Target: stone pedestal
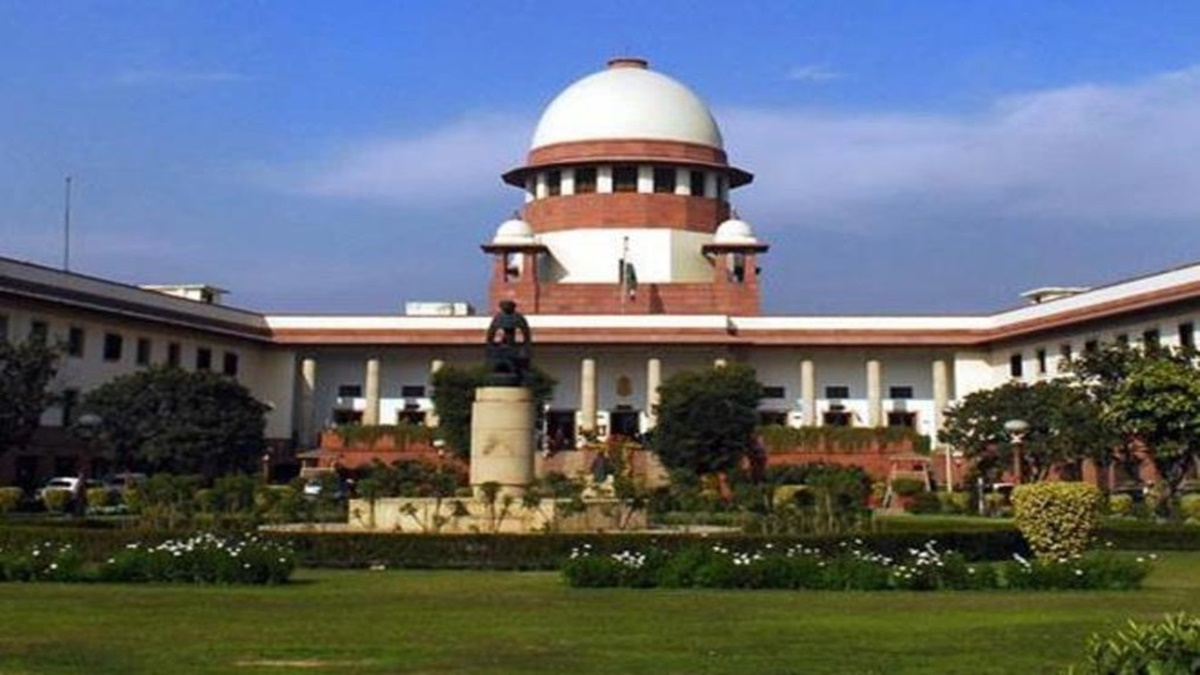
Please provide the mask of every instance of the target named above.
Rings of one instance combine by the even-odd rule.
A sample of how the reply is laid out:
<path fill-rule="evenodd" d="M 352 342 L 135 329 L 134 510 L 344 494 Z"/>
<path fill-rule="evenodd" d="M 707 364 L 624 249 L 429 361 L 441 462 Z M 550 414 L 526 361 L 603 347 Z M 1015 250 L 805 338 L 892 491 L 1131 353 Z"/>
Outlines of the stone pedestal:
<path fill-rule="evenodd" d="M 489 483 L 499 484 L 498 498 L 510 496 L 518 498 L 524 495 L 525 488 L 534 481 L 534 431 L 535 415 L 532 393 L 529 389 L 521 387 L 481 387 L 476 390 L 476 395 L 472 410 L 470 483 L 477 498 L 484 497 L 483 486 Z"/>

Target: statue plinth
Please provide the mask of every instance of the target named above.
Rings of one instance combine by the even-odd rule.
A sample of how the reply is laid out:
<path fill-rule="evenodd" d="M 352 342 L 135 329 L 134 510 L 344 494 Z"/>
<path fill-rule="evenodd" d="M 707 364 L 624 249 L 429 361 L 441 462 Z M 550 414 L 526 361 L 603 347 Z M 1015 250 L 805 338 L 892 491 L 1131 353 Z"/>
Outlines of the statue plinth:
<path fill-rule="evenodd" d="M 470 483 L 477 498 L 484 498 L 486 484 L 493 483 L 498 487 L 497 497 L 511 496 L 519 499 L 534 479 L 535 421 L 534 399 L 529 388 L 508 386 L 487 386 L 477 388 L 472 410 Z"/>

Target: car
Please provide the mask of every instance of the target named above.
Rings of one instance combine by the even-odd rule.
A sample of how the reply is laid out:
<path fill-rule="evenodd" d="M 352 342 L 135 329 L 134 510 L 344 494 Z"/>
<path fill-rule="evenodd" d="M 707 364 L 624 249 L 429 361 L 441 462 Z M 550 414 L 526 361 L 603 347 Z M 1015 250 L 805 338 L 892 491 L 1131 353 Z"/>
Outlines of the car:
<path fill-rule="evenodd" d="M 49 479 L 45 485 L 37 491 L 37 497 L 39 501 L 44 501 L 47 493 L 53 491 L 64 491 L 70 493 L 73 499 L 88 489 L 106 487 L 102 481 L 69 476 L 61 476 Z"/>
<path fill-rule="evenodd" d="M 140 485 L 146 481 L 147 477 L 145 473 L 128 472 L 124 472 L 106 476 L 104 480 L 104 486 L 115 494 L 122 494 L 131 488 Z"/>
<path fill-rule="evenodd" d="M 339 481 L 335 479 L 310 478 L 304 484 L 302 488 L 302 493 L 306 498 L 315 499 L 321 497 L 326 497 L 335 500 L 343 500 L 346 496 L 346 491 L 344 485 Z"/>
<path fill-rule="evenodd" d="M 45 485 L 37 491 L 37 499 L 43 502 L 47 493 L 51 491 L 65 491 L 69 492 L 73 495 L 79 493 L 81 478 L 75 477 L 53 477 L 47 481 Z"/>

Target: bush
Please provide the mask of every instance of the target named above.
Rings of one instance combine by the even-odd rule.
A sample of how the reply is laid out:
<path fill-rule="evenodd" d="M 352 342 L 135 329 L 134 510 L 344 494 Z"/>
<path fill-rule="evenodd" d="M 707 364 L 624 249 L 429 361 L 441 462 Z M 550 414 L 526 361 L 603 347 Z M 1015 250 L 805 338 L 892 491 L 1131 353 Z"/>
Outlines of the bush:
<path fill-rule="evenodd" d="M 912 478 L 897 478 L 891 481 L 892 490 L 895 494 L 904 497 L 913 496 L 925 492 L 926 486 L 924 482 L 920 480 Z"/>
<path fill-rule="evenodd" d="M 1149 568 L 1146 559 L 1100 554 L 1065 561 L 1027 560 L 1018 556 L 1009 563 L 970 562 L 961 554 L 944 551 L 931 540 L 894 558 L 865 549 L 863 540 L 843 541 L 829 552 L 803 546 L 693 544 L 676 550 L 646 545 L 606 554 L 594 551 L 589 545 L 576 548 L 562 570 L 565 581 L 573 587 L 681 587 L 743 589 L 899 590 L 918 591 L 945 590 L 979 590 L 1005 587 L 1017 590 L 1075 589 L 1100 590 L 1125 590 L 1139 587 Z"/>
<path fill-rule="evenodd" d="M 1134 502 L 1131 495 L 1117 493 L 1119 494 L 1110 494 L 1107 499 L 1107 511 L 1110 516 L 1123 517 L 1129 517 L 1134 515 Z"/>
<path fill-rule="evenodd" d="M 0 550 L 0 581 L 58 581 L 63 582 L 82 580 L 83 556 L 69 543 L 47 541 L 31 545 L 20 550 Z"/>
<path fill-rule="evenodd" d="M 937 514 L 943 512 L 943 502 L 941 497 L 938 493 L 928 492 L 920 492 L 912 496 L 910 503 L 906 510 L 914 514 Z"/>
<path fill-rule="evenodd" d="M 43 493 L 42 499 L 48 511 L 55 513 L 63 513 L 70 507 L 73 495 L 69 490 L 48 490 Z"/>
<path fill-rule="evenodd" d="M 1031 561 L 1019 556 L 1000 567 L 1003 586 L 1015 590 L 1132 590 L 1140 587 L 1141 583 L 1149 572 L 1149 561 L 1142 557 L 1119 556 L 1110 552 L 1100 552 L 1091 554 L 1057 559 L 1039 558 Z"/>
<path fill-rule="evenodd" d="M 963 491 L 950 492 L 952 493 L 941 492 L 937 493 L 941 504 L 941 509 L 942 513 L 953 515 L 966 515 L 974 513 L 972 506 L 972 493 Z"/>
<path fill-rule="evenodd" d="M 115 495 L 107 488 L 100 487 L 98 488 L 90 488 L 86 490 L 85 495 L 86 503 L 89 508 L 96 509 L 102 509 L 111 505 L 115 500 Z"/>
<path fill-rule="evenodd" d="M 154 545 L 133 544 L 109 558 L 100 565 L 96 574 L 97 579 L 108 582 L 171 582 L 268 585 L 287 583 L 295 567 L 295 559 L 290 550 L 276 542 L 252 536 L 244 537 L 222 537 L 210 534 L 199 534 L 184 540 L 170 540 Z"/>
<path fill-rule="evenodd" d="M 1190 523 L 1200 523 L 1200 494 L 1184 494 L 1179 501 L 1179 511 L 1181 518 Z"/>
<path fill-rule="evenodd" d="M 1093 532 L 1098 525 L 1103 496 L 1099 489 L 1092 485 L 1084 483 L 1057 482 L 1020 485 L 1013 492 L 1015 524 L 1037 556 L 1059 559 L 1077 556 L 1087 549 Z"/>
<path fill-rule="evenodd" d="M 18 487 L 0 487 L 0 515 L 8 513 L 12 511 L 19 505 L 23 495 L 22 489 Z"/>
<path fill-rule="evenodd" d="M 1094 634 L 1089 640 L 1086 663 L 1078 670 L 1070 670 L 1085 675 L 1136 675 L 1144 673 L 1167 675 L 1184 675 L 1200 672 L 1200 618 L 1181 613 L 1165 616 L 1161 623 L 1141 624 L 1130 621 L 1128 629 L 1109 636 Z"/>

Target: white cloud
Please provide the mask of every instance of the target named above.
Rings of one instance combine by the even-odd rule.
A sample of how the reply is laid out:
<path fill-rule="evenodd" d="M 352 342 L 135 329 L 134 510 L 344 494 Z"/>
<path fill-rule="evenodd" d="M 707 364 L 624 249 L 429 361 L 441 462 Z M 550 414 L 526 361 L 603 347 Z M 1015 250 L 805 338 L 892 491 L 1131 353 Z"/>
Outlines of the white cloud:
<path fill-rule="evenodd" d="M 1170 73 L 1128 85 L 1083 85 L 1004 97 L 980 113 L 927 115 L 907 113 L 834 113 L 811 110 L 738 109 L 718 111 L 732 159 L 760 176 L 741 198 L 744 213 L 767 227 L 782 220 L 790 225 L 868 229 L 919 224 L 969 223 L 984 217 L 1033 220 L 1061 220 L 1084 225 L 1128 225 L 1150 221 L 1200 220 L 1200 87 L 1199 67 Z"/>
<path fill-rule="evenodd" d="M 330 157 L 296 173 L 276 180 L 289 182 L 289 189 L 319 196 L 362 199 L 399 203 L 418 208 L 434 208 L 504 195 L 505 189 L 496 176 L 522 163 L 533 121 L 515 116 L 485 115 L 462 118 L 424 135 L 375 139 L 358 143 L 335 152 Z M 520 195 L 509 188 L 515 204 L 520 204 Z"/>
<path fill-rule="evenodd" d="M 190 71 L 155 69 L 131 69 L 120 72 L 111 78 L 111 83 L 118 86 L 132 87 L 149 86 L 187 86 L 230 83 L 248 81 L 249 77 L 238 73 L 225 71 Z"/>
<path fill-rule="evenodd" d="M 792 68 L 787 74 L 787 79 L 797 81 L 813 83 L 822 83 L 842 79 L 844 75 L 820 64 L 809 64 Z"/>

